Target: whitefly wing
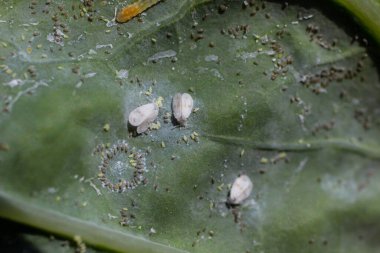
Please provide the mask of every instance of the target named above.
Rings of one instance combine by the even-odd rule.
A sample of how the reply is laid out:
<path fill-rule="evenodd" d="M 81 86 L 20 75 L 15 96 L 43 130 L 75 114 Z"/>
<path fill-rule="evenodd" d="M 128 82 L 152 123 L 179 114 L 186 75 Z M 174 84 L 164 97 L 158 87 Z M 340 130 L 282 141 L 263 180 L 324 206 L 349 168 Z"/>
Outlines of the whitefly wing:
<path fill-rule="evenodd" d="M 129 115 L 129 121 L 132 126 L 138 126 L 142 124 L 143 122 L 148 121 L 152 121 L 156 118 L 158 114 L 158 110 L 157 106 L 153 103 L 149 103 L 141 106 L 133 110 Z"/>
<path fill-rule="evenodd" d="M 186 120 L 190 115 L 192 111 L 193 107 L 193 101 L 192 96 L 187 93 L 183 93 L 181 99 L 181 112 L 183 120 Z"/>
<path fill-rule="evenodd" d="M 229 202 L 232 204 L 240 204 L 247 198 L 248 198 L 252 191 L 253 185 L 253 184 L 249 177 L 245 175 L 240 175 L 234 182 L 231 189 L 230 193 Z"/>
<path fill-rule="evenodd" d="M 149 113 L 147 118 L 146 121 L 150 123 L 156 120 L 157 117 L 159 112 L 159 109 L 156 103 L 154 103 L 150 104 L 153 105 L 153 109 L 150 114 Z"/>
<path fill-rule="evenodd" d="M 181 121 L 182 116 L 181 103 L 181 99 L 182 95 L 179 93 L 177 93 L 173 98 L 172 104 L 173 114 L 175 118 L 177 121 Z"/>
<path fill-rule="evenodd" d="M 144 132 L 147 131 L 148 128 L 151 122 L 146 121 L 142 123 L 137 127 L 136 132 L 139 134 Z"/>

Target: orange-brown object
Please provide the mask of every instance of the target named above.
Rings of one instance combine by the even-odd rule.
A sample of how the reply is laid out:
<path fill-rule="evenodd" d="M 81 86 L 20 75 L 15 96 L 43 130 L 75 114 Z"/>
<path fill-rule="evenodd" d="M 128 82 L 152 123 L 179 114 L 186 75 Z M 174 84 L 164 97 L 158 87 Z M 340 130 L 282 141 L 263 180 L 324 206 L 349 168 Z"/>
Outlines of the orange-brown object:
<path fill-rule="evenodd" d="M 136 3 L 127 6 L 121 9 L 122 10 L 118 12 L 116 17 L 116 21 L 120 23 L 123 23 L 128 21 L 142 12 L 137 4 Z"/>
<path fill-rule="evenodd" d="M 160 1 L 161 0 L 138 0 L 138 1 L 123 8 L 117 13 L 116 20 L 117 22 L 122 23 L 126 22 L 143 12 L 150 7 Z"/>

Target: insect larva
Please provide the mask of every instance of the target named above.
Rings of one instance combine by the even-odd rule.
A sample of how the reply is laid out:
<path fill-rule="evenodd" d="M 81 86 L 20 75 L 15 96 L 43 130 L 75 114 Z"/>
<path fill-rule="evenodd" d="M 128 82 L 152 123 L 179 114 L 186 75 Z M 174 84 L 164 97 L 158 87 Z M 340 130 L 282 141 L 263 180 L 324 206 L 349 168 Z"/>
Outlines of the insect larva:
<path fill-rule="evenodd" d="M 175 118 L 181 126 L 185 126 L 186 122 L 192 111 L 193 105 L 193 100 L 190 94 L 184 93 L 183 94 L 177 93 L 173 98 L 172 106 L 173 112 Z"/>
<path fill-rule="evenodd" d="M 159 109 L 155 103 L 150 103 L 141 106 L 133 110 L 129 115 L 129 123 L 133 126 L 137 127 L 137 133 L 142 133 L 146 131 L 151 123 L 157 118 Z"/>
<path fill-rule="evenodd" d="M 117 13 L 116 20 L 117 22 L 122 23 L 126 22 L 143 12 L 147 9 L 159 2 L 161 0 L 139 0 L 134 3 L 130 4 L 123 8 Z"/>
<path fill-rule="evenodd" d="M 248 198 L 252 191 L 253 185 L 249 177 L 245 175 L 241 175 L 237 178 L 236 178 L 231 188 L 229 197 L 228 198 L 227 203 L 233 205 L 237 205 L 241 204 L 244 200 Z"/>

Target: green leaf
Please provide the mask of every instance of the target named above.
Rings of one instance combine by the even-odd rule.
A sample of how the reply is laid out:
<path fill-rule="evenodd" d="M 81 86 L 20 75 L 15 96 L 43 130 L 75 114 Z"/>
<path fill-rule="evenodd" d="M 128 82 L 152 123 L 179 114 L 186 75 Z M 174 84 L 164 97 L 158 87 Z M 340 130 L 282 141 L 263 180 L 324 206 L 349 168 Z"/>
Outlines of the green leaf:
<path fill-rule="evenodd" d="M 42 231 L 16 223 L 1 219 L 0 222 L 1 227 L 0 234 L 0 244 L 3 252 L 19 252 L 23 251 L 44 253 L 47 252 L 58 252 L 62 253 L 73 252 L 77 249 L 77 245 L 74 243 L 72 243 L 68 240 L 51 235 L 47 234 Z M 90 248 L 92 247 L 87 246 L 85 251 L 89 253 L 94 252 L 105 252 L 98 249 Z"/>
<path fill-rule="evenodd" d="M 78 236 L 87 244 L 105 251 L 136 252 L 377 252 L 379 248 L 380 220 L 379 182 L 380 138 L 379 117 L 380 86 L 378 68 L 367 51 L 330 17 L 317 8 L 290 5 L 285 8 L 278 2 L 256 1 L 254 6 L 243 7 L 241 1 L 213 2 L 181 0 L 161 2 L 148 10 L 145 15 L 124 24 L 113 23 L 115 1 L 84 1 L 46 2 L 3 1 L 4 8 L 0 10 L 1 58 L 0 90 L 3 112 L 0 116 L 0 216 L 72 240 Z M 138 106 L 157 101 L 162 102 L 156 126 L 142 135 L 136 135 L 127 123 L 129 113 Z M 177 127 L 165 114 L 172 113 L 171 98 L 178 92 L 191 94 L 196 110 L 191 114 L 185 127 Z M 239 174 L 248 174 L 254 185 L 253 192 L 243 204 L 230 209 L 226 203 L 229 189 Z M 132 180 L 136 162 L 142 162 L 144 179 L 137 186 L 119 193 L 102 184 L 99 167 L 109 152 L 109 164 L 105 166 L 105 176 L 115 187 L 121 179 Z M 40 238 L 34 242 L 41 247 L 47 242 Z M 128 143 L 127 152 L 116 149 Z"/>
<path fill-rule="evenodd" d="M 333 0 L 345 8 L 355 16 L 358 21 L 375 39 L 380 44 L 380 21 L 378 17 L 378 14 L 380 10 L 380 0 L 368 0 L 364 1 L 354 0 Z"/>

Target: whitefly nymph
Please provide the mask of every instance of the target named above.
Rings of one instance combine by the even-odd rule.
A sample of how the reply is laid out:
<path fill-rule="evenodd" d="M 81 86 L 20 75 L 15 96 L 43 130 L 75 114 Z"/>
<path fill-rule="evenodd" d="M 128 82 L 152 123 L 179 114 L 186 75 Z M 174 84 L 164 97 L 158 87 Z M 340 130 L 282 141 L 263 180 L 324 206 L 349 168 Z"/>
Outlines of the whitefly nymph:
<path fill-rule="evenodd" d="M 173 97 L 172 106 L 174 116 L 177 121 L 181 126 L 185 126 L 186 122 L 192 111 L 193 105 L 193 101 L 192 96 L 186 93 L 180 94 L 182 93 L 178 93 Z"/>
<path fill-rule="evenodd" d="M 227 203 L 231 205 L 240 205 L 244 200 L 248 198 L 252 191 L 253 185 L 252 181 L 250 179 L 247 175 L 240 175 L 240 176 L 236 178 L 231 188 L 229 196 L 227 200 Z"/>
<path fill-rule="evenodd" d="M 159 110 L 158 106 L 154 103 L 149 103 L 136 108 L 129 115 L 129 122 L 132 126 L 137 127 L 137 133 L 142 133 L 146 131 L 151 123 L 157 118 Z"/>

